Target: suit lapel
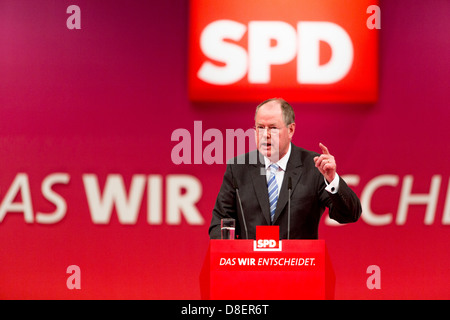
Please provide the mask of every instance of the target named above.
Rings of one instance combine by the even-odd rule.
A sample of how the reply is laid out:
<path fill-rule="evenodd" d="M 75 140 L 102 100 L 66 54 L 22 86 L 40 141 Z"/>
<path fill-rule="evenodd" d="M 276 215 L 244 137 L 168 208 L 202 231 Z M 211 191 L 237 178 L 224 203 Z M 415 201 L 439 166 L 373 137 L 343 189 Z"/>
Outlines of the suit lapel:
<path fill-rule="evenodd" d="M 285 207 L 288 201 L 288 181 L 290 177 L 292 181 L 292 192 L 294 192 L 296 186 L 300 178 L 302 173 L 302 169 L 303 165 L 301 159 L 301 150 L 297 148 L 291 143 L 291 154 L 287 164 L 286 171 L 284 176 L 276 209 L 274 219 L 274 223 L 278 219 Z M 266 192 L 267 195 L 267 189 Z"/>

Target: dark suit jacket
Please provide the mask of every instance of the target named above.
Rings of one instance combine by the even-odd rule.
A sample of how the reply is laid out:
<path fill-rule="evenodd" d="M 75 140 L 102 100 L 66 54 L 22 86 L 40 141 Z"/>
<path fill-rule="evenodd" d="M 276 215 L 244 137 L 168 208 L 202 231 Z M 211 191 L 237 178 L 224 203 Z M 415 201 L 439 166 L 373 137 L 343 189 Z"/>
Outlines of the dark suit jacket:
<path fill-rule="evenodd" d="M 280 239 L 287 239 L 288 211 L 288 178 L 291 177 L 292 184 L 291 203 L 290 239 L 317 239 L 319 222 L 326 207 L 329 207 L 329 217 L 341 223 L 356 222 L 361 214 L 361 205 L 358 198 L 341 177 L 337 194 L 332 194 L 325 190 L 326 185 L 323 176 L 315 166 L 313 158 L 319 154 L 291 145 L 291 153 L 287 165 L 277 204 L 274 222 L 270 222 L 269 204 L 266 178 L 263 159 L 260 153 L 256 150 L 236 158 L 228 163 L 221 188 L 219 192 L 213 212 L 209 233 L 211 239 L 220 239 L 220 224 L 222 218 L 234 218 L 236 222 L 236 232 L 237 238 L 246 239 L 243 221 L 234 183 L 237 185 L 241 201 L 247 227 L 249 239 L 255 239 L 256 225 L 280 225 Z"/>

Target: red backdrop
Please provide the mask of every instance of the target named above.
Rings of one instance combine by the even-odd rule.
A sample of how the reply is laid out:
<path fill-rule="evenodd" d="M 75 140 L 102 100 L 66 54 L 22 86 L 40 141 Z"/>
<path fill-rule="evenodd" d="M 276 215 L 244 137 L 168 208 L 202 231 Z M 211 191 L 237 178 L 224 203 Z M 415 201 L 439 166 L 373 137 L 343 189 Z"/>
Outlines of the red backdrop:
<path fill-rule="evenodd" d="M 0 298 L 79 299 L 196 299 L 200 298 L 198 278 L 208 244 L 208 228 L 212 210 L 225 168 L 225 164 L 173 164 L 171 151 L 179 142 L 171 140 L 175 129 L 184 128 L 194 136 L 194 121 L 201 121 L 203 132 L 214 127 L 225 136 L 226 129 L 251 128 L 256 102 L 195 103 L 188 100 L 188 1 L 75 1 L 81 10 L 81 29 L 69 30 L 66 26 L 68 1 L 3 1 L 0 6 L 0 209 Z M 319 152 L 318 142 L 323 142 L 337 159 L 338 173 L 347 177 L 366 209 L 358 223 L 344 226 L 327 225 L 324 217 L 319 228 L 320 238 L 326 240 L 336 274 L 336 299 L 450 299 L 448 267 L 450 260 L 448 252 L 450 219 L 449 118 L 449 82 L 448 1 L 406 1 L 381 1 L 381 26 L 379 41 L 379 94 L 377 102 L 369 104 L 341 103 L 292 103 L 297 115 L 297 127 L 293 143 Z M 93 215 L 100 219 L 101 207 L 91 208 L 85 187 L 96 188 L 102 193 L 110 177 L 122 178 L 124 191 L 137 197 L 125 199 L 127 217 L 118 218 L 120 209 L 104 207 L 106 223 L 97 223 Z M 81 289 L 68 289 L 66 282 L 70 275 L 66 272 L 69 265 L 80 266 Z M 381 289 L 369 289 L 367 267 L 379 265 Z M 109 192 L 120 192 L 120 183 Z M 50 217 L 55 222 L 43 223 Z M 203 149 L 211 142 L 204 141 Z"/>

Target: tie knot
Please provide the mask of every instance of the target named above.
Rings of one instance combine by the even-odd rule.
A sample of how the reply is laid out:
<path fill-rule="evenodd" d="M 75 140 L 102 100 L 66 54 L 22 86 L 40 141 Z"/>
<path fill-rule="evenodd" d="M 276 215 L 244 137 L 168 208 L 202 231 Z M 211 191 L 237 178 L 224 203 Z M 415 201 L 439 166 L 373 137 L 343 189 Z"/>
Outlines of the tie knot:
<path fill-rule="evenodd" d="M 279 166 L 276 164 L 272 164 L 269 166 L 269 170 L 273 173 L 275 173 L 279 170 Z"/>

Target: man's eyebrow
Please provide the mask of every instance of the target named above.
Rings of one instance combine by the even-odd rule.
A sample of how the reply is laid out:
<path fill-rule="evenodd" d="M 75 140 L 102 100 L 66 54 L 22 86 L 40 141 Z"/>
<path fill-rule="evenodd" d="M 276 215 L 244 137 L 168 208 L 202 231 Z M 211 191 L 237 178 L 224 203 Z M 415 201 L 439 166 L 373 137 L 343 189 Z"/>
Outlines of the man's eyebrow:
<path fill-rule="evenodd" d="M 270 123 L 272 124 L 268 124 L 267 126 L 276 126 L 276 124 L 274 123 Z M 264 126 L 264 124 L 260 123 L 256 123 L 256 125 L 259 125 Z"/>

